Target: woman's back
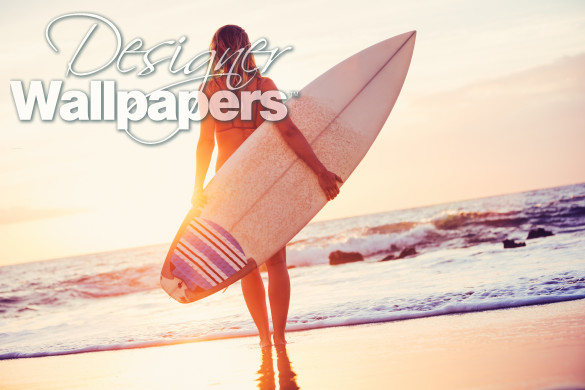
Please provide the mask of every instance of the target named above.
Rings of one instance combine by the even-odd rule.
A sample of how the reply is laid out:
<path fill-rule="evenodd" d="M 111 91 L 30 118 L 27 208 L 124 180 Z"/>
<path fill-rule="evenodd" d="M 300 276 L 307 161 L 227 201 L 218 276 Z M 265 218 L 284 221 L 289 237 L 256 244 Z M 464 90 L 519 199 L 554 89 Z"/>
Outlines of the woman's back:
<path fill-rule="evenodd" d="M 210 120 L 214 121 L 215 135 L 218 147 L 218 155 L 216 165 L 216 172 L 223 164 L 252 133 L 255 129 L 261 125 L 264 120 L 260 114 L 260 102 L 257 100 L 252 102 L 252 115 L 250 120 L 242 119 L 240 111 L 233 120 L 227 121 L 220 121 L 215 119 L 209 114 L 204 120 Z M 242 91 L 247 91 L 251 92 L 257 90 L 264 92 L 277 89 L 273 81 L 269 78 L 256 75 L 246 86 L 241 89 L 234 91 L 239 98 Z M 226 77 L 218 77 L 209 81 L 203 91 L 209 99 L 216 92 L 229 90 L 226 85 Z"/>

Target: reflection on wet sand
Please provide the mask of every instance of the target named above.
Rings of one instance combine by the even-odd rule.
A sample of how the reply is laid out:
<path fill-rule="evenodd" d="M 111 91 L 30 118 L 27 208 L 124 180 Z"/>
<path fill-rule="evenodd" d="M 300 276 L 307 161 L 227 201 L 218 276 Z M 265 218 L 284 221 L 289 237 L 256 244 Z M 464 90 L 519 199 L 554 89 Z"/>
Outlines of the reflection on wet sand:
<path fill-rule="evenodd" d="M 275 347 L 277 359 L 279 390 L 295 390 L 300 389 L 296 382 L 296 374 L 292 369 L 291 363 L 285 346 Z M 257 372 L 258 376 L 258 388 L 261 390 L 269 390 L 276 389 L 275 374 L 273 362 L 273 352 L 271 347 L 262 349 L 262 355 L 261 366 Z"/>

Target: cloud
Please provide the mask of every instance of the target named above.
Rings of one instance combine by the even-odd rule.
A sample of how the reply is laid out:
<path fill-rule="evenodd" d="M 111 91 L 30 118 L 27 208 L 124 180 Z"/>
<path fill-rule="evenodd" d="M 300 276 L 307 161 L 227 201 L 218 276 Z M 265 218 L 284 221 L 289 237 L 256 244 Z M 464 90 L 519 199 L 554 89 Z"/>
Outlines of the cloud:
<path fill-rule="evenodd" d="M 566 56 L 550 64 L 531 68 L 493 79 L 481 80 L 456 89 L 421 97 L 414 103 L 434 112 L 444 111 L 449 114 L 455 108 L 467 108 L 477 112 L 486 112 L 485 107 L 480 103 L 490 103 L 488 107 L 507 107 L 508 103 L 514 107 L 524 109 L 533 107 L 526 104 L 535 104 L 547 107 L 549 111 L 558 108 L 560 103 L 573 102 L 582 104 L 585 100 L 583 93 L 585 85 L 585 53 L 574 56 Z"/>

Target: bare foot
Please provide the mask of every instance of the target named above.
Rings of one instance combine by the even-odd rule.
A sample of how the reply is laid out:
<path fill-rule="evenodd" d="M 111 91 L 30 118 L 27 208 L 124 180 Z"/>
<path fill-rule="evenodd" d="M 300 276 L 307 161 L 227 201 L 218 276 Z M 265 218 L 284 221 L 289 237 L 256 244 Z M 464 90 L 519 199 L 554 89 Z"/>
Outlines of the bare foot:
<path fill-rule="evenodd" d="M 268 339 L 262 339 L 262 337 L 259 344 L 262 349 L 273 346 L 272 345 L 272 344 L 269 337 Z"/>
<path fill-rule="evenodd" d="M 286 340 L 283 334 L 282 336 L 273 335 L 274 345 L 275 346 L 283 346 L 287 344 Z"/>

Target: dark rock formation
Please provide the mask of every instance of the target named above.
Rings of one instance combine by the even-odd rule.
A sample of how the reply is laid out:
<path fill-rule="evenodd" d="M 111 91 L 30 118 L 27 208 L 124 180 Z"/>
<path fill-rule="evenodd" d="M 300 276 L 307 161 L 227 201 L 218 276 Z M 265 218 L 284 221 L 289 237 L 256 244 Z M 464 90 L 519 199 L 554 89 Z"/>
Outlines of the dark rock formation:
<path fill-rule="evenodd" d="M 546 237 L 554 235 L 551 231 L 546 230 L 543 228 L 538 228 L 536 229 L 531 229 L 527 237 L 527 239 L 532 239 L 537 238 Z"/>
<path fill-rule="evenodd" d="M 388 250 L 392 252 L 395 252 L 399 250 L 398 246 L 395 244 L 391 244 L 390 248 Z"/>
<path fill-rule="evenodd" d="M 336 265 L 354 262 L 363 261 L 364 259 L 362 254 L 358 252 L 344 252 L 339 250 L 329 253 L 329 265 Z"/>
<path fill-rule="evenodd" d="M 413 256 L 417 254 L 418 254 L 414 246 L 413 247 L 409 247 L 405 248 L 402 250 L 397 258 L 397 259 L 401 259 L 406 257 L 409 256 Z"/>
<path fill-rule="evenodd" d="M 384 259 L 379 260 L 380 262 L 385 261 L 394 260 L 395 258 L 396 257 L 392 254 L 390 254 L 383 258 Z"/>
<path fill-rule="evenodd" d="M 514 240 L 509 239 L 505 239 L 503 242 L 504 249 L 505 248 L 512 248 L 523 247 L 527 245 L 523 242 L 517 242 Z"/>

